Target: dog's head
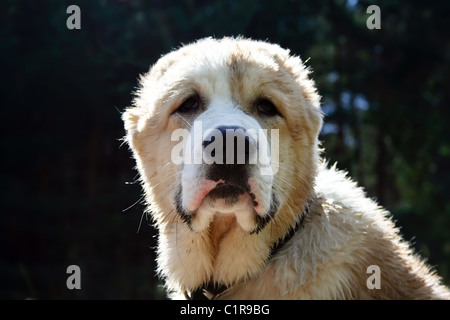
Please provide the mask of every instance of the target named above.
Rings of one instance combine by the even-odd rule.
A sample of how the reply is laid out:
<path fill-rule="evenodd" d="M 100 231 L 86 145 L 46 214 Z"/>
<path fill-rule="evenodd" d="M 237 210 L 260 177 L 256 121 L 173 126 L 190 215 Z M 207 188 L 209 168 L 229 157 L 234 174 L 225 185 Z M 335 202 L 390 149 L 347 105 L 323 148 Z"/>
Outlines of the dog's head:
<path fill-rule="evenodd" d="M 230 227 L 240 228 L 244 233 L 257 234 L 269 223 L 276 223 L 277 219 L 284 219 L 292 223 L 312 191 L 318 152 L 318 134 L 322 124 L 322 115 L 319 104 L 320 99 L 302 61 L 277 45 L 244 39 L 225 38 L 220 40 L 208 38 L 183 47 L 164 56 L 141 79 L 141 86 L 134 101 L 134 106 L 126 110 L 123 116 L 127 133 L 126 139 L 133 151 L 152 212 L 159 226 L 164 227 L 174 221 L 181 221 L 193 232 L 202 232 L 211 228 L 211 223 L 218 217 L 228 217 Z"/>

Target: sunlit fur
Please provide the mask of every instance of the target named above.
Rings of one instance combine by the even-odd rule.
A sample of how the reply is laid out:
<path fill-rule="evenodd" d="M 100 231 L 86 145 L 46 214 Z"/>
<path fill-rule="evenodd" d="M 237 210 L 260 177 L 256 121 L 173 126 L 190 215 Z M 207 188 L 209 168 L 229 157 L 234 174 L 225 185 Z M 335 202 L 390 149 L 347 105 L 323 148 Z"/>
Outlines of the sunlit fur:
<path fill-rule="evenodd" d="M 158 244 L 158 272 L 165 281 L 167 290 L 175 294 L 190 293 L 210 281 L 226 285 L 230 288 L 217 297 L 227 299 L 431 299 L 450 298 L 449 290 L 440 284 L 440 280 L 409 247 L 401 238 L 388 213 L 371 200 L 342 172 L 326 166 L 320 158 L 318 135 L 322 125 L 320 98 L 306 68 L 300 59 L 276 45 L 245 39 L 226 38 L 218 40 L 208 38 L 183 47 L 164 56 L 143 76 L 132 107 L 128 108 L 123 115 L 127 134 L 125 138 L 136 160 L 148 208 L 159 231 Z M 176 212 L 174 198 L 181 181 L 182 166 L 171 162 L 171 151 L 177 142 L 171 142 L 171 133 L 178 128 L 188 128 L 192 119 L 185 119 L 173 113 L 192 90 L 200 91 L 207 96 L 215 94 L 232 101 L 250 115 L 249 101 L 262 94 L 272 99 L 282 115 L 277 121 L 258 120 L 263 128 L 280 130 L 279 171 L 274 177 L 273 189 L 279 196 L 280 210 L 260 233 L 249 233 L 240 228 L 233 216 L 216 216 L 206 230 L 199 232 L 192 231 Z M 309 214 L 300 229 L 281 250 L 268 261 L 270 247 L 294 226 L 308 199 L 314 200 Z M 366 269 L 371 265 L 378 265 L 381 271 L 381 289 L 369 289 L 366 283 L 369 276 Z"/>

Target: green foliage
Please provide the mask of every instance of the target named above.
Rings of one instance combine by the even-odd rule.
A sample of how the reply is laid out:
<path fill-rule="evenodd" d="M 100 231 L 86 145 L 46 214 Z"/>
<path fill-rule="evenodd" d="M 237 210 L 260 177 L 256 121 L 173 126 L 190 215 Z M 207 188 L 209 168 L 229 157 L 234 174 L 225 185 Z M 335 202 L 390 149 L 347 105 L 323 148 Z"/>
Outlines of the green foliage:
<path fill-rule="evenodd" d="M 131 102 L 138 74 L 145 72 L 161 55 L 180 45 L 207 36 L 242 35 L 278 43 L 302 57 L 312 69 L 321 95 L 327 123 L 321 135 L 326 157 L 348 171 L 374 197 L 390 210 L 407 239 L 414 239 L 415 246 L 450 284 L 450 205 L 447 194 L 450 189 L 449 94 L 450 43 L 447 22 L 450 2 L 380 1 L 382 30 L 366 29 L 368 1 L 193 1 L 44 1 L 4 0 L 0 6 L 2 26 L 0 30 L 3 80 L 1 88 L 2 104 L 2 205 L 3 219 L 0 237 L 2 245 L 0 298 L 164 298 L 164 293 L 155 274 L 155 231 L 144 217 L 140 232 L 136 234 L 144 207 L 139 201 L 141 190 L 137 184 L 124 184 L 135 180 L 134 164 L 126 147 L 120 147 L 120 139 L 124 132 L 119 113 Z M 65 289 L 66 267 L 77 263 L 82 269 L 82 290 L 74 292 Z M 81 30 L 68 30 L 66 7 L 76 3 L 81 9 Z M 124 212 L 135 201 L 139 202 Z"/>

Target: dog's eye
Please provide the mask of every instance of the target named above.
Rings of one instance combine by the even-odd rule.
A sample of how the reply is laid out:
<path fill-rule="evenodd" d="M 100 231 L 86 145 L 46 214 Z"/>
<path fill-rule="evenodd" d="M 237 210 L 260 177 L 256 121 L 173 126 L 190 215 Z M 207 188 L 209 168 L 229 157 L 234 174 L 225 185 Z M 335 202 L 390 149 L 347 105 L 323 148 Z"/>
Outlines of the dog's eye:
<path fill-rule="evenodd" d="M 276 107 L 275 106 L 270 100 L 266 99 L 260 99 L 255 102 L 256 109 L 260 114 L 265 116 L 272 117 L 280 114 Z"/>
<path fill-rule="evenodd" d="M 199 108 L 200 104 L 200 98 L 197 96 L 192 96 L 188 98 L 178 107 L 178 109 L 174 112 L 185 113 L 189 113 L 194 112 Z"/>

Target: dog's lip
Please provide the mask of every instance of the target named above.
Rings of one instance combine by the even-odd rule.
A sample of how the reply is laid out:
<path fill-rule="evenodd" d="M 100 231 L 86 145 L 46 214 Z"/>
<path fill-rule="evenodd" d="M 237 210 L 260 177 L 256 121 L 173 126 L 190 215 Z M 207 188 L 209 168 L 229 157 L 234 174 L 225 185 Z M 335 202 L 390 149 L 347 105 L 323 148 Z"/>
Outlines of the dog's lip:
<path fill-rule="evenodd" d="M 212 192 L 215 191 L 222 191 L 222 190 L 226 192 L 229 190 L 232 191 L 236 191 L 242 193 L 246 191 L 242 188 L 238 186 L 232 184 L 226 183 L 218 183 L 215 188 L 212 189 L 206 196 Z"/>
<path fill-rule="evenodd" d="M 200 182 L 200 183 L 197 188 L 195 195 L 189 202 L 186 206 L 186 210 L 193 212 L 197 210 L 200 206 L 204 199 L 210 191 L 214 189 L 219 184 L 223 184 L 226 182 L 222 179 L 216 181 L 205 179 Z"/>
<path fill-rule="evenodd" d="M 235 189 L 244 193 L 248 193 L 253 201 L 254 207 L 258 207 L 258 202 L 257 202 L 253 193 L 240 186 L 230 183 L 229 183 L 222 179 L 216 181 L 204 179 L 198 186 L 194 196 L 186 207 L 187 211 L 196 212 L 201 205 L 203 201 L 213 190 L 217 191 L 223 189 Z"/>

